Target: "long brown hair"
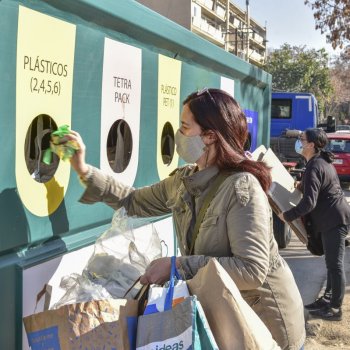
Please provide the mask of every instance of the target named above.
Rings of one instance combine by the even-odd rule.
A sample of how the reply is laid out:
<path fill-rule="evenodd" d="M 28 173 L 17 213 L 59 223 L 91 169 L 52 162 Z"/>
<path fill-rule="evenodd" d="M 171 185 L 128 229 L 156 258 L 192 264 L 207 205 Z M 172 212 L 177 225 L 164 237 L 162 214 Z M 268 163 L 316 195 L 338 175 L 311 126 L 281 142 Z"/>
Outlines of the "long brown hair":
<path fill-rule="evenodd" d="M 195 120 L 200 126 L 205 134 L 206 131 L 211 131 L 215 134 L 217 139 L 216 146 L 216 164 L 220 170 L 225 170 L 244 171 L 253 174 L 259 181 L 264 191 L 267 192 L 271 184 L 271 178 L 270 169 L 265 163 L 248 159 L 245 155 L 244 145 L 246 144 L 248 136 L 247 120 L 242 110 L 234 98 L 223 90 L 210 88 L 197 92 L 192 93 L 184 100 L 183 105 L 187 105 L 194 116 Z"/>

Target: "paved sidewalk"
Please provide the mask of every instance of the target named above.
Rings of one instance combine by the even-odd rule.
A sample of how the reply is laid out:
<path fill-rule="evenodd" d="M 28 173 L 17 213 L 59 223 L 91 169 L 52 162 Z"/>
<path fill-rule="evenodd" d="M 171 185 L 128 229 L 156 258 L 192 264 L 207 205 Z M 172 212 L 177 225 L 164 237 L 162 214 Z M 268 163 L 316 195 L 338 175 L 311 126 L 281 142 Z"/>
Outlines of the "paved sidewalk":
<path fill-rule="evenodd" d="M 346 291 L 342 309 L 343 311 L 343 319 L 339 322 L 333 321 L 333 322 L 312 318 L 306 314 L 307 322 L 306 321 L 307 336 L 307 340 L 305 344 L 305 350 L 318 350 L 334 348 L 335 349 L 350 349 L 350 247 L 346 247 L 345 263 L 346 279 Z M 324 285 L 319 294 L 323 295 L 325 284 Z"/>

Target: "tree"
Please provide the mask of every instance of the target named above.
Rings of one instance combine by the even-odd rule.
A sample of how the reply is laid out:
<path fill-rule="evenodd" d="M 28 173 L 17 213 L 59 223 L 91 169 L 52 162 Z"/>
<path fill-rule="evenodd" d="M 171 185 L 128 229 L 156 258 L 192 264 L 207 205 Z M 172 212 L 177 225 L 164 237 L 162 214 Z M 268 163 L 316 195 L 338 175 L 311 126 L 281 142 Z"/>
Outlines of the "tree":
<path fill-rule="evenodd" d="M 338 47 L 342 48 L 350 42 L 350 4 L 349 0 L 305 0 L 304 3 L 311 6 L 312 10 L 314 10 L 314 16 L 316 23 L 316 29 L 320 29 L 321 33 L 326 33 L 327 41 L 331 44 L 334 49 Z"/>
<path fill-rule="evenodd" d="M 345 119 L 349 121 L 350 117 L 350 55 L 348 56 L 345 51 L 344 53 L 334 59 L 334 61 L 332 62 L 330 71 L 331 79 L 334 91 L 333 96 L 327 101 L 326 105 L 326 109 L 327 115 L 331 115 L 336 116 L 339 123 L 344 123 Z"/>
<path fill-rule="evenodd" d="M 278 49 L 274 50 L 268 54 L 265 70 L 272 74 L 272 91 L 306 92 L 313 93 L 318 101 L 320 111 L 324 110 L 325 103 L 331 98 L 333 90 L 330 77 L 330 70 L 328 66 L 328 54 L 324 49 L 318 50 L 312 49 L 308 49 L 304 46 L 292 46 L 285 44 Z"/>

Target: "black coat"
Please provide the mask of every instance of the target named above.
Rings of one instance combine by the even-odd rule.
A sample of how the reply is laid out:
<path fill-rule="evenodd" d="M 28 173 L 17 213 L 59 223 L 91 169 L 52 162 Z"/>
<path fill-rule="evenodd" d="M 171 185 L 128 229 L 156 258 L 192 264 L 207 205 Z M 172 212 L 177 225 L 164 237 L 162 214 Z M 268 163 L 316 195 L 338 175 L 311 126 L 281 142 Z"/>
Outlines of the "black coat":
<path fill-rule="evenodd" d="M 325 232 L 339 225 L 343 224 L 347 225 L 350 224 L 350 207 L 346 200 L 342 189 L 340 185 L 339 178 L 333 165 L 329 163 L 319 155 L 310 159 L 306 166 L 301 185 L 303 196 L 297 206 L 283 213 L 285 220 L 289 222 L 294 220 L 299 217 L 309 214 L 314 232 Z"/>

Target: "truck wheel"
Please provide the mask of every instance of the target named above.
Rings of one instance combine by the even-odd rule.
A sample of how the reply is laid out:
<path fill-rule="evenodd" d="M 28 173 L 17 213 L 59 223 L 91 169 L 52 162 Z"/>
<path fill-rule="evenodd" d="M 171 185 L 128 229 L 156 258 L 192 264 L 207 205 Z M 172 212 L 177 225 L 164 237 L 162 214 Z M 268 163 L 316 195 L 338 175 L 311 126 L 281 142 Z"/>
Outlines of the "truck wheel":
<path fill-rule="evenodd" d="M 276 239 L 279 248 L 282 249 L 286 248 L 289 243 L 290 243 L 291 237 L 291 230 L 288 224 L 285 223 L 281 220 L 279 218 L 274 212 L 273 214 L 273 226 L 275 241 Z"/>

